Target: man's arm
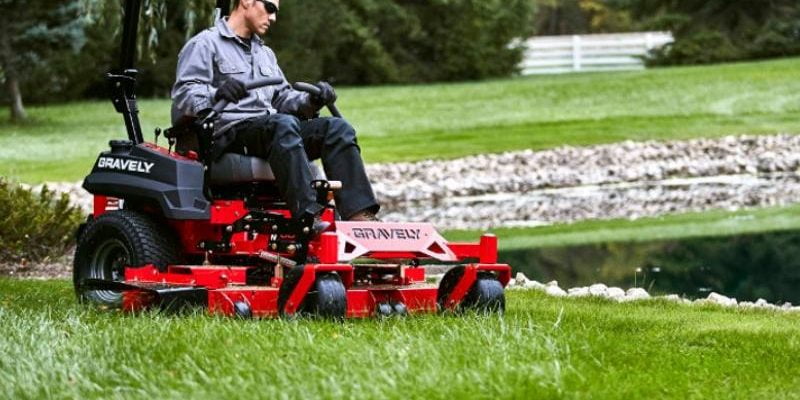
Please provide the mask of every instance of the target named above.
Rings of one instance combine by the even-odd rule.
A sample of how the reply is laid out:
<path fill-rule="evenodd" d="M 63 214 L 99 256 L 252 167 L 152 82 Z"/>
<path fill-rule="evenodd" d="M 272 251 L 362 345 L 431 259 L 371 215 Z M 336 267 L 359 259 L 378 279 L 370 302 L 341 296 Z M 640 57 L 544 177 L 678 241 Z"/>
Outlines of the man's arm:
<path fill-rule="evenodd" d="M 208 45 L 201 40 L 193 39 L 188 42 L 179 54 L 177 66 L 176 81 L 172 91 L 173 109 L 173 124 L 179 118 L 186 116 L 196 116 L 202 111 L 212 107 L 216 89 L 212 86 L 214 69 L 213 64 L 213 54 Z"/>
<path fill-rule="evenodd" d="M 269 48 L 265 47 L 269 57 L 279 77 L 283 79 L 283 84 L 276 86 L 272 102 L 273 107 L 280 113 L 292 114 L 305 119 L 313 118 L 319 110 L 319 107 L 313 103 L 311 96 L 307 93 L 294 90 L 286 79 L 284 74 L 278 65 L 275 55 Z"/>

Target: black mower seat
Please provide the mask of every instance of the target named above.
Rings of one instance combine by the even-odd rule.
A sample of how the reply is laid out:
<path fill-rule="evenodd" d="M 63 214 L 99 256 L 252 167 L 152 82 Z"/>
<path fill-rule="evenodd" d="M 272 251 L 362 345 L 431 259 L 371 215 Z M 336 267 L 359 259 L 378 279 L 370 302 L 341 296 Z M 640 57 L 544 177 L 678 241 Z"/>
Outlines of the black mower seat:
<path fill-rule="evenodd" d="M 225 153 L 211 165 L 209 179 L 211 184 L 215 185 L 232 184 L 251 182 L 274 181 L 275 177 L 267 161 L 258 157 L 248 156 L 232 153 Z M 311 163 L 310 166 L 314 179 L 325 179 L 324 173 L 315 164 Z"/>

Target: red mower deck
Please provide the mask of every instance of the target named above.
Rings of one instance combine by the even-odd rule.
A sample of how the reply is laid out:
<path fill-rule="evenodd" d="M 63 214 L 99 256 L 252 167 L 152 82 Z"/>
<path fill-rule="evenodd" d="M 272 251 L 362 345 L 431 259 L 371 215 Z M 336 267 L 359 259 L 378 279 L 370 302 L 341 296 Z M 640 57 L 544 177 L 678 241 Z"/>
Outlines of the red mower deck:
<path fill-rule="evenodd" d="M 162 271 L 151 265 L 135 268 L 126 268 L 124 284 L 128 286 L 123 295 L 123 310 L 137 311 L 169 302 L 188 302 L 206 306 L 212 314 L 237 315 L 248 311 L 252 317 L 272 317 L 295 314 L 314 285 L 317 275 L 324 273 L 337 273 L 346 291 L 346 318 L 361 318 L 375 315 L 388 305 L 393 313 L 417 314 L 457 309 L 478 278 L 480 272 L 491 274 L 505 287 L 510 279 L 510 266 L 497 263 L 497 239 L 492 235 L 483 235 L 479 243 L 448 243 L 428 224 L 421 223 L 339 222 L 334 225 L 336 232 L 324 232 L 312 248 L 310 256 L 318 258 L 320 262 L 302 265 L 302 273 L 290 292 L 282 310 L 279 309 L 279 291 L 284 282 L 283 273 L 284 265 L 275 264 L 276 271 L 268 285 L 251 285 L 247 281 L 248 266 L 222 265 L 173 265 Z M 449 293 L 442 293 L 436 283 L 428 282 L 424 267 L 396 263 L 400 259 L 411 261 L 425 258 L 448 262 L 477 261 L 457 267 L 463 271 Z M 214 209 L 221 215 L 230 215 L 233 219 L 239 204 L 227 202 Z M 253 252 L 254 244 L 240 238 L 232 247 L 252 249 L 245 253 L 250 256 L 263 255 Z M 369 258 L 373 263 L 367 264 L 340 263 L 352 261 L 357 258 Z M 218 216 L 211 220 L 224 224 L 231 219 Z M 374 263 L 388 259 L 395 262 L 391 264 Z"/>

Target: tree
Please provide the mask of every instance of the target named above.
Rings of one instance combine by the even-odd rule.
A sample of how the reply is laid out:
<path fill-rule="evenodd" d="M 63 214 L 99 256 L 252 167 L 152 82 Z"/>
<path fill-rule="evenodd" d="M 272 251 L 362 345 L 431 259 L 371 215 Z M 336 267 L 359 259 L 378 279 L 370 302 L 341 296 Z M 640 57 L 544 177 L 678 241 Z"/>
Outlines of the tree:
<path fill-rule="evenodd" d="M 292 80 L 309 80 L 328 79 L 340 84 L 365 84 L 477 79 L 508 75 L 514 72 L 521 56 L 520 39 L 531 35 L 532 0 L 433 0 L 429 1 L 385 0 L 293 0 L 284 5 L 277 24 L 265 38 L 276 52 L 283 68 Z M 105 73 L 118 67 L 122 28 L 123 0 L 65 0 L 63 7 L 79 4 L 83 14 L 83 30 L 74 30 L 82 39 L 79 53 L 50 48 L 45 53 L 37 50 L 36 58 L 47 63 L 16 62 L 25 65 L 25 79 L 19 79 L 20 92 L 25 93 L 27 101 L 45 102 L 107 96 Z M 138 92 L 141 96 L 167 96 L 174 81 L 177 56 L 184 43 L 196 33 L 212 25 L 214 0 L 142 0 L 137 46 Z M 0 0 L 9 12 L 0 16 L 1 38 L 7 39 L 18 34 L 6 34 L 8 21 L 30 21 L 44 18 L 13 3 L 19 0 Z M 32 23 L 19 23 L 15 31 L 23 32 Z M 43 0 L 32 0 L 26 3 L 30 9 L 41 4 Z M 58 38 L 64 43 L 77 43 L 71 38 Z M 0 62 L 0 80 L 6 66 Z M 57 26 L 52 22 L 47 22 L 48 29 Z"/>
<path fill-rule="evenodd" d="M 37 55 L 39 62 L 24 61 L 24 79 L 19 79 L 19 92 L 25 95 L 26 102 L 46 102 L 71 100 L 79 98 L 104 98 L 108 96 L 105 74 L 119 67 L 123 21 L 124 2 L 120 0 L 79 0 L 78 4 L 82 30 L 76 30 L 74 35 L 62 35 L 58 39 L 62 48 L 65 44 L 76 45 L 66 51 L 55 51 L 47 49 L 45 57 Z M 184 42 L 197 32 L 208 27 L 211 21 L 214 4 L 213 0 L 188 0 L 184 1 L 142 0 L 138 31 L 136 67 L 140 70 L 138 89 L 142 96 L 168 95 L 174 77 L 177 54 Z M 40 18 L 33 12 L 18 13 L 15 18 Z M 0 66 L 0 83 L 4 81 Z M 53 23 L 48 21 L 48 26 L 52 27 Z"/>
<path fill-rule="evenodd" d="M 137 67 L 140 71 L 139 84 L 141 95 L 169 96 L 171 87 L 174 82 L 178 54 L 184 43 L 198 32 L 212 25 L 213 13 L 216 2 L 208 0 L 187 0 L 183 1 L 145 0 L 142 5 L 142 15 L 139 26 L 139 36 L 137 54 Z M 119 46 L 117 41 L 114 46 Z"/>
<path fill-rule="evenodd" d="M 617 9 L 610 7 L 608 0 L 535 0 L 538 10 L 535 23 L 537 35 L 558 35 L 596 33 L 622 32 L 631 30 L 632 25 L 628 11 L 623 9 Z"/>
<path fill-rule="evenodd" d="M 608 0 L 615 7 L 629 11 L 634 19 L 638 21 L 641 29 L 671 30 L 676 38 L 675 43 L 655 54 L 654 63 L 671 64 L 690 64 L 793 55 L 800 54 L 800 4 L 795 0 L 669 0 Z"/>
<path fill-rule="evenodd" d="M 15 121 L 24 120 L 28 117 L 24 108 L 20 86 L 30 75 L 25 74 L 33 67 L 40 66 L 64 51 L 77 52 L 85 42 L 83 31 L 86 19 L 82 12 L 86 4 L 84 0 L 69 0 L 56 3 L 39 0 L 20 1 L 8 0 L 0 0 L 0 7 L 3 11 L 0 15 L 0 70 L 2 70 L 4 83 L 11 102 L 11 119 Z"/>
<path fill-rule="evenodd" d="M 287 3 L 275 28 L 267 37 L 267 41 L 275 49 L 284 70 L 289 72 L 292 79 L 330 79 L 339 83 L 360 84 L 470 80 L 509 75 L 514 72 L 521 57 L 522 49 L 511 44 L 530 35 L 533 3 L 529 0 L 437 0 L 423 1 L 379 0 L 297 0 Z M 331 18 L 335 14 L 336 22 L 331 24 Z"/>
<path fill-rule="evenodd" d="M 412 2 L 396 0 L 294 0 L 283 7 L 278 22 L 265 38 L 277 53 L 282 67 L 293 80 L 310 80 L 327 79 L 342 84 L 365 84 L 475 79 L 507 75 L 513 72 L 521 57 L 521 48 L 508 45 L 514 40 L 529 36 L 532 7 L 531 0 L 440 0 L 425 2 Z M 162 0 L 145 0 L 142 4 L 138 43 L 139 93 L 144 96 L 167 94 L 173 82 L 177 55 L 184 42 L 197 32 L 211 25 L 214 2 L 209 0 L 192 0 L 177 2 Z M 336 16 L 335 23 L 331 23 L 331 16 Z"/>

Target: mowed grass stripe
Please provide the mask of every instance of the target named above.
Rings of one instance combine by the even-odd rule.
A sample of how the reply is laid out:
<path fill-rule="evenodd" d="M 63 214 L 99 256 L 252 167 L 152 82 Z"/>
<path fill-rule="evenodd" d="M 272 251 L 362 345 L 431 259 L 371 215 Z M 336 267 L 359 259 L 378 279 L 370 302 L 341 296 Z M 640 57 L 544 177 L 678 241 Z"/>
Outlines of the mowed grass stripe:
<path fill-rule="evenodd" d="M 0 397 L 11 398 L 206 397 L 239 398 L 557 398 L 590 397 L 594 398 L 647 397 L 668 398 L 789 397 L 800 388 L 800 369 L 794 359 L 800 348 L 800 315 L 765 311 L 743 311 L 671 304 L 661 301 L 621 304 L 591 299 L 553 299 L 536 292 L 508 292 L 508 310 L 505 316 L 423 316 L 401 319 L 349 321 L 345 322 L 265 320 L 249 321 L 212 317 L 199 313 L 184 315 L 147 314 L 127 315 L 92 310 L 77 305 L 66 281 L 19 281 L 0 279 L 0 377 Z"/>
<path fill-rule="evenodd" d="M 412 133 L 385 137 L 368 136 L 360 140 L 363 156 L 369 162 L 389 162 L 417 161 L 423 159 L 448 159 L 483 153 L 493 153 L 525 149 L 544 150 L 566 145 L 581 146 L 608 144 L 629 140 L 637 141 L 654 140 L 685 140 L 697 138 L 709 138 L 745 134 L 751 135 L 785 133 L 800 133 L 800 118 L 795 114 L 755 113 L 751 114 L 731 115 L 700 114 L 677 116 L 653 116 L 613 117 L 598 119 L 571 120 L 496 126 L 458 130 L 448 130 Z M 419 143 L 427 143 L 424 147 Z"/>
<path fill-rule="evenodd" d="M 739 134 L 800 133 L 800 58 L 709 66 L 655 69 L 646 71 L 527 77 L 480 82 L 339 89 L 341 110 L 358 129 L 365 158 L 370 162 L 410 161 L 431 158 L 451 158 L 480 153 L 534 148 L 543 149 L 563 145 L 587 145 L 625 140 L 666 140 Z M 33 122 L 14 126 L 7 121 L 7 109 L 0 110 L 0 175 L 32 183 L 44 181 L 77 181 L 83 177 L 98 153 L 107 147 L 107 140 L 126 137 L 122 122 L 107 100 L 30 108 Z M 149 141 L 155 126 L 168 127 L 170 102 L 166 100 L 141 100 L 142 126 Z"/>

